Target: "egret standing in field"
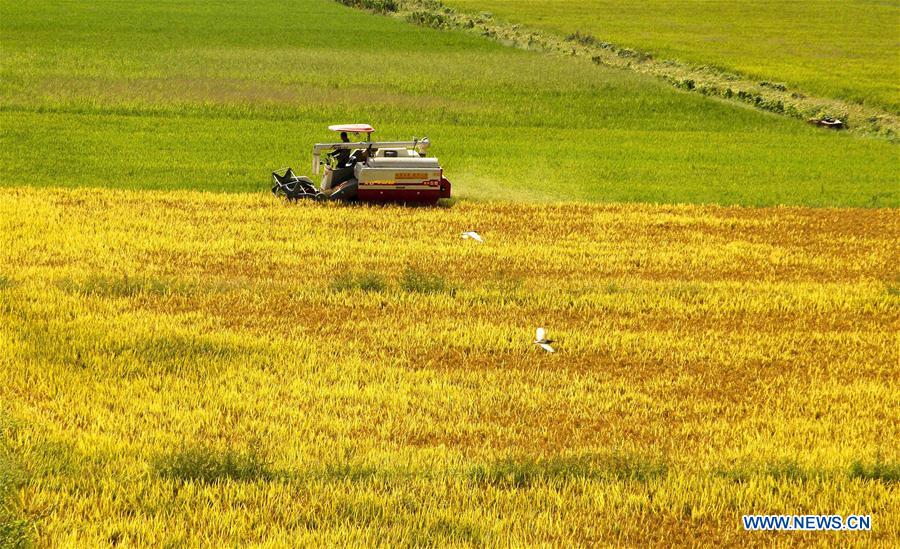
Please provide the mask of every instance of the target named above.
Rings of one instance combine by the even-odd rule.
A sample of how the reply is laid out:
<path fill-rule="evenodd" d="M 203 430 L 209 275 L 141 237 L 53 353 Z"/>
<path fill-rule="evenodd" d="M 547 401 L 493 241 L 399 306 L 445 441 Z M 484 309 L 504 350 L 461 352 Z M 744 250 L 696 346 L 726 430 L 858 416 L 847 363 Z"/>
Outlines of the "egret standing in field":
<path fill-rule="evenodd" d="M 477 232 L 473 231 L 469 231 L 461 233 L 461 238 L 465 240 L 471 239 L 476 241 L 480 243 L 484 242 L 482 237 Z"/>
<path fill-rule="evenodd" d="M 537 345 L 546 351 L 550 353 L 554 353 L 555 349 L 549 344 L 555 341 L 551 339 L 547 339 L 545 329 L 542 327 L 538 327 L 536 331 L 535 342 L 534 340 L 533 344 Z"/>

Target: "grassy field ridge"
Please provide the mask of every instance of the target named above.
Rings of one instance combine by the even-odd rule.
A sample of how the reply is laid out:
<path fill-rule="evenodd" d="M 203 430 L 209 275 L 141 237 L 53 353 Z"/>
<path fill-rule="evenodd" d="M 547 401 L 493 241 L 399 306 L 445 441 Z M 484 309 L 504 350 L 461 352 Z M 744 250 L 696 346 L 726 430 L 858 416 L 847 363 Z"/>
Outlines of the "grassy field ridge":
<path fill-rule="evenodd" d="M 595 64 L 633 71 L 658 77 L 680 89 L 697 92 L 704 95 L 747 104 L 762 110 L 803 120 L 833 118 L 841 119 L 851 131 L 867 135 L 883 137 L 893 141 L 900 131 L 900 118 L 893 112 L 880 107 L 831 97 L 811 96 L 805 91 L 792 88 L 783 83 L 751 78 L 709 65 L 693 65 L 669 59 L 657 59 L 650 53 L 610 43 L 589 33 L 577 31 L 564 35 L 542 32 L 534 26 L 523 26 L 506 22 L 485 11 L 478 14 L 462 13 L 433 0 L 399 0 L 381 1 L 335 0 L 339 3 L 397 17 L 409 22 L 433 28 L 469 30 L 508 45 L 557 55 L 589 58 Z M 474 10 L 474 5 L 464 4 Z"/>
<path fill-rule="evenodd" d="M 900 49 L 897 30 L 900 26 L 900 3 L 896 0 L 848 0 L 840 2 L 817 0 L 768 0 L 757 2 L 723 2 L 715 0 L 653 0 L 637 3 L 614 0 L 551 0 L 525 3 L 514 0 L 445 0 L 445 4 L 475 15 L 487 12 L 515 23 L 565 36 L 575 34 L 595 36 L 599 39 L 646 53 L 655 58 L 695 67 L 703 66 L 753 81 L 781 85 L 811 97 L 838 99 L 845 105 L 864 105 L 890 114 L 894 121 L 900 112 L 900 65 L 897 60 Z M 852 122 L 864 124 L 864 117 L 854 116 Z"/>

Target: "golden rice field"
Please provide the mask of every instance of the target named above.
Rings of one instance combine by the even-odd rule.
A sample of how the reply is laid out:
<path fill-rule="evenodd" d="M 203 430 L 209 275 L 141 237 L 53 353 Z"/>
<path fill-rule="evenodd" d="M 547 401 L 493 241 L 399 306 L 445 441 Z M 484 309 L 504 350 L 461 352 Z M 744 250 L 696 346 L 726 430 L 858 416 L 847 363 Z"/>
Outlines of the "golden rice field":
<path fill-rule="evenodd" d="M 4 535 L 45 545 L 388 545 L 681 544 L 749 545 L 806 543 L 894 545 L 900 542 L 900 349 L 900 212 L 895 209 L 734 208 L 691 206 L 460 203 L 450 208 L 356 207 L 281 203 L 266 195 L 12 188 L 0 190 L 0 464 Z M 747 513 L 872 514 L 871 533 L 746 533 L 739 518 Z M 536 326 L 545 326 L 559 349 L 551 356 L 530 344 Z M 458 238 L 470 228 L 484 235 L 484 245 Z"/>

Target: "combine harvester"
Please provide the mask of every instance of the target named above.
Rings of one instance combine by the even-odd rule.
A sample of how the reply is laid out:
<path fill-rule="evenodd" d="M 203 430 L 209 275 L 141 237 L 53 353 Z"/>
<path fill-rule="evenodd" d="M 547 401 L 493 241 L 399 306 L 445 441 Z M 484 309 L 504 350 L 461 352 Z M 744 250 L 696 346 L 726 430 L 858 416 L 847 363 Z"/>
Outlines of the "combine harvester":
<path fill-rule="evenodd" d="M 367 124 L 329 125 L 329 130 L 341 133 L 342 141 L 334 143 L 318 143 L 313 146 L 313 175 L 318 176 L 323 163 L 321 157 L 323 152 L 328 151 L 324 161 L 324 173 L 319 189 L 310 178 L 295 175 L 290 167 L 273 172 L 273 194 L 292 200 L 303 199 L 380 202 L 435 203 L 441 198 L 449 198 L 451 194 L 451 184 L 443 175 L 443 170 L 436 158 L 425 156 L 430 143 L 427 137 L 410 141 L 371 141 L 371 134 L 376 130 Z M 356 140 L 365 133 L 366 141 L 351 142 L 346 134 L 353 134 Z"/>

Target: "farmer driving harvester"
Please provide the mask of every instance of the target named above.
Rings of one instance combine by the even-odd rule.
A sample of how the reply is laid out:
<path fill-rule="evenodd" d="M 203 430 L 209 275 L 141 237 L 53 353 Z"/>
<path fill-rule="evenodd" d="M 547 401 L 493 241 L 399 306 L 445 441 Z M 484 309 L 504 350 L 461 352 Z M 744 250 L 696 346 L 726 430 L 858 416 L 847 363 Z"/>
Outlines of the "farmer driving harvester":
<path fill-rule="evenodd" d="M 426 152 L 430 144 L 429 138 L 415 139 L 408 141 L 377 142 L 370 139 L 375 128 L 366 124 L 329 125 L 330 130 L 340 132 L 340 143 L 317 143 L 313 148 L 313 174 L 318 175 L 324 164 L 324 172 L 321 182 L 321 189 L 317 189 L 310 178 L 295 175 L 289 167 L 284 173 L 273 172 L 273 193 L 283 195 L 290 199 L 304 198 L 371 201 L 422 202 L 432 203 L 450 196 L 450 183 L 443 175 L 443 170 L 435 157 L 427 157 Z M 319 160 L 322 153 L 326 153 L 324 163 Z M 355 140 L 351 141 L 347 134 L 353 134 Z M 365 133 L 365 141 L 357 140 Z"/>
<path fill-rule="evenodd" d="M 350 124 L 346 125 L 334 125 L 329 127 L 330 130 L 340 132 L 340 143 L 331 144 L 332 151 L 327 154 L 327 161 L 324 167 L 324 174 L 321 186 L 322 190 L 332 198 L 338 198 L 355 199 L 358 193 L 358 181 L 355 177 L 355 166 L 358 162 L 365 161 L 371 142 L 370 134 L 374 132 L 374 128 L 364 124 Z M 360 141 L 360 134 L 366 134 L 366 142 Z M 351 142 L 348 133 L 353 133 L 355 142 Z M 322 148 L 330 144 L 318 144 L 317 147 Z"/>
<path fill-rule="evenodd" d="M 345 165 L 348 161 L 351 155 L 351 150 L 344 148 L 338 148 L 333 151 L 328 155 L 333 159 L 336 164 Z M 347 132 L 340 132 L 340 138 L 342 143 L 349 143 L 350 141 Z"/>

